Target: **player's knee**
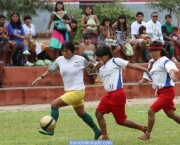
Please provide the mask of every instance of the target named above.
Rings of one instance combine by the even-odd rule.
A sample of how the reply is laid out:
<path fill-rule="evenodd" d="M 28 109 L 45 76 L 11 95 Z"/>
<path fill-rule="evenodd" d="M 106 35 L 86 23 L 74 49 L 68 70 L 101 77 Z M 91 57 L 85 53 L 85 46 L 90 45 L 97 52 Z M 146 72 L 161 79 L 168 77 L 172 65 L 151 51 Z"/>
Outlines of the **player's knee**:
<path fill-rule="evenodd" d="M 152 116 L 155 115 L 155 111 L 151 109 L 149 109 L 148 112 L 148 116 Z"/>
<path fill-rule="evenodd" d="M 103 116 L 104 115 L 100 112 L 96 111 L 95 114 L 97 119 L 101 119 Z"/>

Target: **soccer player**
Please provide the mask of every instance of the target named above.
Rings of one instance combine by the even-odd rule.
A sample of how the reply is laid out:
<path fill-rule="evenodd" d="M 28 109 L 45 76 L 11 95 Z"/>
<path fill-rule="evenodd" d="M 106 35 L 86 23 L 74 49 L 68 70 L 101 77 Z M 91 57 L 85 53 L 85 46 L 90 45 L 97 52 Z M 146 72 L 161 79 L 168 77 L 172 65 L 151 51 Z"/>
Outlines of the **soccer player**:
<path fill-rule="evenodd" d="M 153 41 L 155 42 L 152 42 L 149 48 L 150 55 L 151 55 L 153 59 L 149 61 L 152 62 L 153 60 L 153 63 L 149 73 L 150 74 L 146 73 L 143 74 L 143 78 L 139 81 L 140 86 L 141 85 L 150 81 L 152 81 L 152 86 L 155 90 L 156 88 L 158 98 L 155 101 L 150 107 L 148 111 L 148 125 L 147 130 L 144 135 L 138 137 L 139 139 L 144 140 L 149 140 L 155 121 L 155 114 L 162 109 L 163 109 L 167 116 L 172 119 L 176 122 L 180 124 L 180 115 L 179 115 L 175 112 L 175 108 L 176 109 L 174 105 L 173 100 L 175 97 L 175 91 L 174 87 L 175 83 L 173 82 L 177 81 L 176 77 L 175 76 L 175 72 L 179 71 L 175 64 L 170 60 L 167 58 L 161 43 L 159 42 Z"/>
<path fill-rule="evenodd" d="M 123 88 L 122 71 L 123 68 L 130 68 L 141 71 L 147 72 L 148 70 L 145 68 L 135 65 L 132 64 L 127 61 L 120 58 L 114 58 L 112 55 L 110 50 L 108 46 L 100 46 L 96 51 L 96 55 L 99 61 L 97 65 L 92 68 L 91 72 L 95 72 L 99 69 L 99 74 L 102 81 L 104 87 L 107 92 L 102 98 L 96 110 L 96 116 L 100 127 L 102 132 L 102 139 L 104 140 L 108 140 L 109 138 L 107 133 L 106 124 L 104 117 L 104 114 L 108 114 L 111 112 L 113 115 L 115 119 L 117 124 L 123 126 L 139 130 L 141 130 L 146 133 L 146 126 L 140 125 L 130 120 L 127 120 L 127 116 L 125 112 L 126 96 L 125 92 Z"/>
<path fill-rule="evenodd" d="M 36 84 L 41 81 L 41 80 L 50 76 L 59 70 L 64 84 L 64 86 L 66 93 L 54 100 L 51 104 L 51 115 L 57 122 L 59 115 L 59 108 L 65 106 L 72 105 L 77 114 L 85 123 L 91 127 L 94 132 L 94 139 L 97 140 L 101 134 L 101 132 L 98 128 L 89 114 L 85 112 L 84 105 L 84 100 L 83 100 L 85 93 L 85 87 L 83 79 L 83 69 L 88 65 L 88 61 L 83 58 L 85 57 L 79 56 L 74 54 L 75 49 L 74 45 L 70 42 L 65 42 L 62 46 L 62 48 L 61 48 L 63 56 L 58 57 L 52 64 L 46 72 L 35 80 L 32 84 L 32 85 Z M 46 135 L 52 135 L 54 134 L 54 130 L 49 132 L 44 130 L 40 130 L 39 132 Z"/>

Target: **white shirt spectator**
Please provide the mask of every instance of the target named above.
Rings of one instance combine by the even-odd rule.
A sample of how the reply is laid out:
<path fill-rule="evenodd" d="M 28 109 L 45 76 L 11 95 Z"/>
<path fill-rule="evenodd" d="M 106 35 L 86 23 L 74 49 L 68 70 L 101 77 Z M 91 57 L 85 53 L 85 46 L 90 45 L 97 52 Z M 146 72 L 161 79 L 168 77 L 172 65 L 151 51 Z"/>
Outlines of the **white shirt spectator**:
<path fill-rule="evenodd" d="M 166 56 L 162 57 L 153 63 L 152 69 L 151 69 L 149 74 L 145 73 L 143 74 L 143 78 L 148 79 L 150 81 L 152 81 L 152 87 L 155 89 L 160 89 L 166 87 L 174 86 L 175 85 L 173 81 L 174 80 L 171 80 L 169 73 L 172 68 L 175 72 L 178 72 L 179 70 L 174 63 L 175 62 L 173 62 L 166 57 L 164 57 Z"/>
<path fill-rule="evenodd" d="M 132 40 L 136 39 L 134 35 L 139 35 L 139 29 L 141 26 L 145 26 L 147 28 L 146 26 L 146 22 L 142 21 L 142 22 L 140 25 L 136 20 L 133 24 L 132 22 L 131 29 Z"/>
<path fill-rule="evenodd" d="M 151 20 L 147 22 L 147 31 L 146 29 L 147 32 L 150 36 L 152 41 L 159 40 L 164 43 L 162 32 L 161 27 L 161 23 L 158 21 L 155 23 Z"/>
<path fill-rule="evenodd" d="M 127 65 L 128 63 L 129 62 L 120 58 L 113 58 L 111 59 L 104 65 L 99 69 L 99 74 L 101 79 L 103 83 L 103 85 L 106 91 L 109 92 L 123 88 L 122 70 L 123 67 L 124 69 Z"/>
<path fill-rule="evenodd" d="M 32 24 L 31 23 L 29 28 L 26 24 L 21 25 L 23 26 L 25 34 L 31 34 L 31 36 L 37 35 L 36 34 L 35 26 Z"/>

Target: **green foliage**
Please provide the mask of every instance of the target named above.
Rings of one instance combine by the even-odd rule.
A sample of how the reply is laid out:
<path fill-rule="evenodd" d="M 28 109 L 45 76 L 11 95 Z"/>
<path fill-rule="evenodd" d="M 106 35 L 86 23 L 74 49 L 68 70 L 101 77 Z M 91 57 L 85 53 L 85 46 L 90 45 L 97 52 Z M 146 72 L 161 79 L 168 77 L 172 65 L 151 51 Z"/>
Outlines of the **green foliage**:
<path fill-rule="evenodd" d="M 83 29 L 81 25 L 82 11 L 83 10 L 76 7 L 74 7 L 69 4 L 67 6 L 66 4 L 66 9 L 67 13 L 69 13 L 71 17 L 76 19 L 78 24 L 77 25 L 77 31 L 75 36 L 73 40 L 73 43 L 76 44 L 77 44 L 81 41 L 82 37 L 82 33 Z"/>
<path fill-rule="evenodd" d="M 175 15 L 177 19 L 178 24 L 177 24 L 179 27 L 180 13 L 180 5 L 179 0 L 156 0 L 157 2 L 152 1 L 154 2 L 151 1 L 153 0 L 147 0 L 147 5 L 152 8 L 154 8 L 161 12 L 165 10 L 166 10 L 171 14 L 175 14 Z"/>
<path fill-rule="evenodd" d="M 101 23 L 104 17 L 110 17 L 112 22 L 112 23 L 117 22 L 118 16 L 121 14 L 125 14 L 127 18 L 127 23 L 130 24 L 135 20 L 135 13 L 131 11 L 131 10 L 127 8 L 122 4 L 120 3 L 122 2 L 117 2 L 113 1 L 110 3 L 108 3 L 104 5 L 100 3 L 94 6 L 93 9 L 94 10 L 94 14 L 96 14 L 100 22 Z"/>
<path fill-rule="evenodd" d="M 46 10 L 50 12 L 53 10 L 53 5 L 48 2 L 48 0 L 43 0 L 39 1 L 35 0 L 0 0 L 0 13 L 8 13 L 6 14 L 8 21 L 10 18 L 10 16 L 12 12 L 17 12 L 21 15 L 19 16 L 24 16 L 25 14 L 29 14 L 33 16 L 38 16 L 37 9 L 44 10 Z"/>

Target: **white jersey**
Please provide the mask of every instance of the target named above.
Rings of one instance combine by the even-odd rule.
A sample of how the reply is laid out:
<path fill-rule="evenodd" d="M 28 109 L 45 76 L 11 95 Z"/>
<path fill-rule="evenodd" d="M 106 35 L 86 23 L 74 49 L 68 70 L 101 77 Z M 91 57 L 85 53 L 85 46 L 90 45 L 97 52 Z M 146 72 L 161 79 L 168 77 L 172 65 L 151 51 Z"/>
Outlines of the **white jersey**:
<path fill-rule="evenodd" d="M 147 22 L 147 28 L 146 32 L 150 35 L 152 41 L 159 40 L 163 42 L 164 43 L 161 27 L 161 23 L 157 21 L 155 24 L 152 20 L 151 20 Z"/>
<path fill-rule="evenodd" d="M 106 91 L 109 92 L 123 88 L 122 72 L 122 68 L 125 68 L 127 65 L 128 63 L 129 62 L 120 58 L 113 58 L 111 59 L 104 65 L 99 69 L 99 74 L 101 79 L 103 83 L 103 85 Z"/>
<path fill-rule="evenodd" d="M 145 26 L 146 28 L 146 22 L 142 21 L 142 22 L 140 25 L 136 20 L 133 24 L 132 22 L 131 29 L 132 40 L 136 39 L 134 35 L 139 35 L 139 29 L 141 26 Z"/>
<path fill-rule="evenodd" d="M 166 56 L 162 57 L 153 63 L 152 69 L 151 69 L 149 74 L 144 72 L 143 77 L 144 78 L 150 80 L 148 81 L 152 81 L 152 87 L 155 89 L 160 89 L 166 87 L 174 86 L 175 84 L 172 79 L 171 80 L 169 73 L 171 69 L 172 71 L 172 69 L 176 72 L 180 71 L 179 70 L 176 66 L 175 63 L 170 60 L 166 57 L 164 57 Z"/>
<path fill-rule="evenodd" d="M 56 59 L 53 63 L 54 64 L 50 65 L 49 70 L 53 73 L 57 72 L 60 68 L 60 72 L 64 85 L 64 87 L 65 91 L 80 90 L 84 90 L 85 88 L 83 77 L 84 70 L 83 72 L 83 70 L 88 62 L 84 57 L 76 55 L 75 55 L 70 59 L 65 59 L 64 56 L 61 56 Z"/>
<path fill-rule="evenodd" d="M 35 27 L 33 24 L 30 24 L 31 27 L 30 28 L 25 24 L 21 25 L 23 26 L 25 34 L 31 34 L 33 36 L 36 34 Z"/>

